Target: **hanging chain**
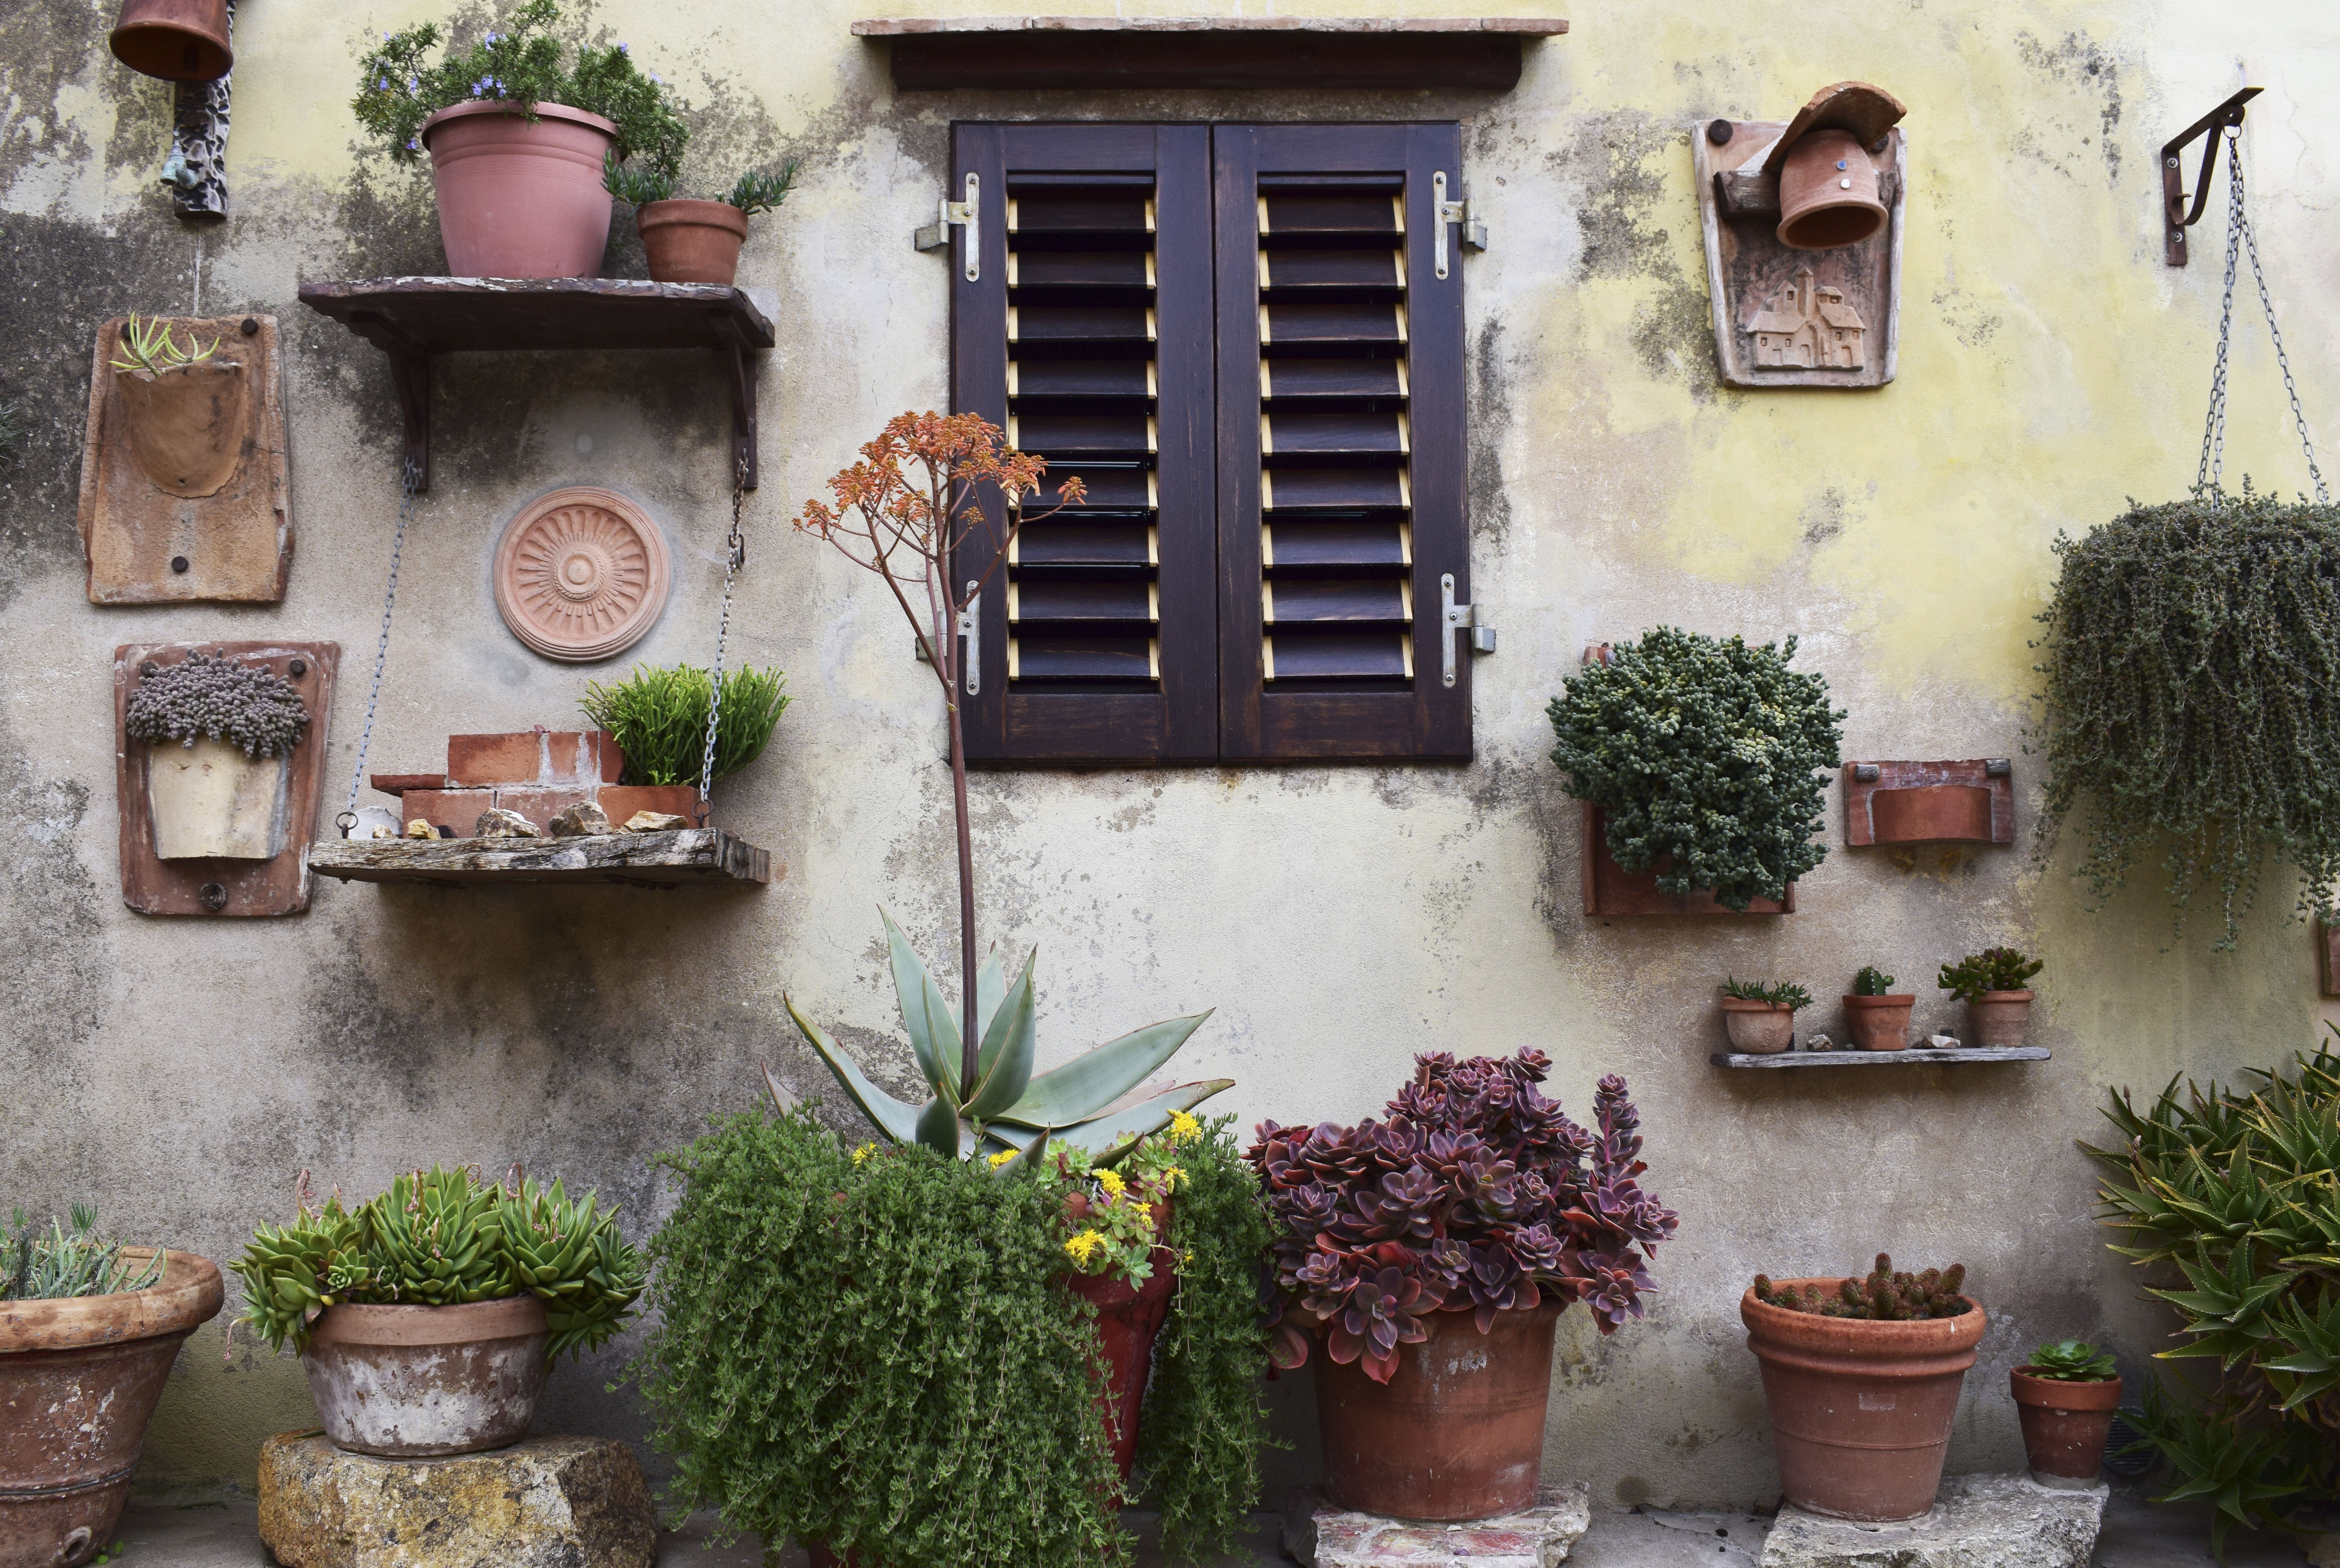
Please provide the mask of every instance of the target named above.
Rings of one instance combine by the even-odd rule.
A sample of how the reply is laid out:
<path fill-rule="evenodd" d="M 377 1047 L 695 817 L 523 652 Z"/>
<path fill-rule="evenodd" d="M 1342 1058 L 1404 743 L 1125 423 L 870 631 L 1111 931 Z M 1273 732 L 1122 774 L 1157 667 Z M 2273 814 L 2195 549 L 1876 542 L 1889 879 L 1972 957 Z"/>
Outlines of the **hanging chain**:
<path fill-rule="evenodd" d="M 402 470 L 402 498 L 393 541 L 376 653 L 361 739 L 344 810 L 335 819 L 345 838 L 355 826 L 357 798 L 364 779 L 366 762 L 382 682 L 396 595 L 404 532 L 414 510 L 421 477 L 420 463 L 411 455 L 404 460 Z"/>
<path fill-rule="evenodd" d="M 728 538 L 724 582 L 719 622 L 719 633 L 711 677 L 711 692 L 699 795 L 702 821 L 708 813 L 724 685 L 724 663 L 734 580 L 745 559 L 745 542 L 741 527 L 748 469 L 746 457 L 736 457 L 731 525 Z"/>
<path fill-rule="evenodd" d="M 2239 154 L 2239 126 L 2226 128 L 2229 170 L 2229 212 L 2221 319 L 2209 406 L 2196 484 L 2216 494 L 2221 484 L 2232 309 L 2241 253 L 2246 250 L 2318 504 L 2328 504 L 2329 495 L 2318 465 L 2299 396 L 2285 349 L 2246 206 L 2244 169 Z"/>

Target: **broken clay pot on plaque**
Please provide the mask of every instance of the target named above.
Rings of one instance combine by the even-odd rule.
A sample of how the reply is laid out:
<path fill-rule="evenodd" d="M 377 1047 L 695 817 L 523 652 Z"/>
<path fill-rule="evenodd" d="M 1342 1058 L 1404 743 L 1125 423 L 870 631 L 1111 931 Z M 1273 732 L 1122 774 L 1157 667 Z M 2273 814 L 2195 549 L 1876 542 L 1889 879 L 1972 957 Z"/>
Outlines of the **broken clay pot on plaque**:
<path fill-rule="evenodd" d="M 1733 1050 L 1744 1054 L 1770 1055 L 1783 1052 L 1792 1047 L 1794 1036 L 1793 1012 L 1783 1005 L 1727 996 L 1722 998 L 1727 1032 Z"/>
<path fill-rule="evenodd" d="M 1975 1045 L 1987 1047 L 2019 1047 L 2026 1045 L 2030 1011 L 2035 994 L 2029 990 L 1986 992 L 1968 1005 Z"/>
<path fill-rule="evenodd" d="M 1880 196 L 1877 168 L 1859 143 L 1846 130 L 1830 129 L 1810 132 L 1794 144 L 1779 173 L 1781 217 L 1775 234 L 1780 243 L 1793 249 L 1810 251 L 1836 249 L 1865 242 L 1884 227 L 1889 213 Z"/>
<path fill-rule="evenodd" d="M 249 401 L 243 384 L 244 367 L 239 362 L 207 360 L 157 374 L 142 369 L 114 371 L 114 381 L 124 402 L 129 442 L 142 470 L 157 487 L 174 496 L 194 500 L 217 494 L 234 477 L 250 451 Z"/>
<path fill-rule="evenodd" d="M 165 743 L 147 748 L 147 794 L 156 856 L 162 859 L 223 858 L 269 860 L 283 851 L 290 756 L 249 758 L 238 748 L 218 739 L 197 738 L 192 746 Z"/>
<path fill-rule="evenodd" d="M 1914 993 L 1880 996 L 1844 996 L 1842 999 L 1854 1044 L 1860 1049 L 1875 1051 L 1896 1051 L 1907 1048 L 1909 1029 L 1915 999 Z"/>

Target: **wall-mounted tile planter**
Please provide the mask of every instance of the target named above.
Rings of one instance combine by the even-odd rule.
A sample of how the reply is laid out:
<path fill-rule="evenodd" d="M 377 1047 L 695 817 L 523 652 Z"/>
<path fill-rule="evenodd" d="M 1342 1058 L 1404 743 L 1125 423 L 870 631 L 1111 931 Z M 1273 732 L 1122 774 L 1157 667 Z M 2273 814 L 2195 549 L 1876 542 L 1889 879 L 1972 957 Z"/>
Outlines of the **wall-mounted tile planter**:
<path fill-rule="evenodd" d="M 1591 916 L 1691 915 L 1697 916 L 1730 916 L 1736 913 L 1718 902 L 1710 892 L 1700 891 L 1686 895 L 1668 894 L 1658 889 L 1656 869 L 1630 874 L 1617 863 L 1605 840 L 1605 812 L 1587 803 L 1582 808 L 1581 878 L 1584 914 Z M 1792 882 L 1786 887 L 1784 901 L 1757 898 L 1743 912 L 1748 915 L 1775 915 L 1795 912 L 1797 892 Z"/>
<path fill-rule="evenodd" d="M 2011 760 L 2003 759 L 1925 761 L 1859 761 L 1845 763 L 1843 779 L 1847 847 L 1949 842 L 2010 844 L 2014 841 L 2014 810 Z"/>

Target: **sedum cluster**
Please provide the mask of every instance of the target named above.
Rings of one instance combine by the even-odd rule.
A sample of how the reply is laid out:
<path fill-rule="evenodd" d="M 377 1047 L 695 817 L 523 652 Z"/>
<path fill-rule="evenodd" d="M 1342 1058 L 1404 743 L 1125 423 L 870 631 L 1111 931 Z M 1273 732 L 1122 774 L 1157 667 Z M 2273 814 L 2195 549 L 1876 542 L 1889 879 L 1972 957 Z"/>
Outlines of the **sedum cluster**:
<path fill-rule="evenodd" d="M 1734 999 L 1758 1002 L 1773 1007 L 1785 1007 L 1791 1014 L 1811 1005 L 1812 997 L 1800 983 L 1785 981 L 1770 984 L 1740 981 L 1730 976 L 1722 988 L 1725 995 Z"/>
<path fill-rule="evenodd" d="M 1643 1313 L 1640 1294 L 1653 1289 L 1644 1255 L 1673 1234 L 1679 1216 L 1641 1188 L 1639 1119 L 1621 1077 L 1602 1077 L 1594 1097 L 1598 1134 L 1578 1126 L 1538 1089 L 1551 1065 L 1542 1052 L 1525 1047 L 1512 1058 L 1418 1055 L 1416 1075 L 1387 1106 L 1388 1120 L 1299 1129 L 1264 1121 L 1248 1156 L 1264 1186 L 1274 1229 L 1273 1266 L 1284 1300 L 1274 1348 L 1279 1366 L 1305 1363 L 1310 1325 L 1322 1325 L 1327 1352 L 1337 1364 L 1359 1362 L 1374 1381 L 1386 1383 L 1397 1369 L 1397 1345 L 1423 1341 L 1432 1311 L 1472 1311 L 1482 1334 L 1501 1310 L 1537 1308 L 1545 1296 L 1587 1304 L 1603 1335 Z"/>
<path fill-rule="evenodd" d="M 595 1193 L 572 1203 L 557 1180 L 548 1188 L 526 1179 L 511 1188 L 475 1180 L 468 1169 L 436 1166 L 397 1176 L 389 1190 L 350 1212 L 336 1195 L 312 1213 L 304 1192 L 296 1221 L 282 1228 L 261 1226 L 234 1270 L 245 1282 L 244 1319 L 273 1346 L 306 1347 L 312 1325 L 325 1308 L 339 1305 L 450 1305 L 533 1294 L 545 1303 L 548 1317 L 547 1357 L 597 1346 L 620 1328 L 645 1285 L 644 1262 L 616 1229 L 617 1209 L 598 1210 Z"/>
<path fill-rule="evenodd" d="M 179 663 L 142 680 L 128 705 L 124 728 L 130 739 L 154 745 L 174 739 L 191 748 L 200 737 L 223 741 L 253 759 L 291 753 L 310 719 L 292 682 L 268 670 L 252 668 L 224 654 L 212 655 L 197 650 Z"/>
<path fill-rule="evenodd" d="M 0 1302 L 76 1298 L 145 1289 L 160 1281 L 167 1262 L 164 1250 L 157 1246 L 146 1260 L 124 1259 L 121 1244 L 96 1234 L 97 1215 L 94 1207 L 78 1202 L 72 1206 L 70 1233 L 53 1217 L 45 1236 L 20 1207 L 14 1211 L 11 1234 L 0 1235 Z"/>
<path fill-rule="evenodd" d="M 1829 1294 L 1817 1284 L 1807 1283 L 1800 1291 L 1776 1287 L 1768 1275 L 1757 1275 L 1753 1293 L 1759 1301 L 1789 1311 L 1829 1317 L 1888 1321 L 1903 1321 L 1958 1317 L 1975 1308 L 1960 1294 L 1967 1274 L 1963 1264 L 1955 1264 L 1947 1270 L 1927 1269 L 1916 1274 L 1894 1271 L 1889 1254 L 1879 1253 L 1872 1271 L 1866 1278 L 1847 1277 Z"/>
<path fill-rule="evenodd" d="M 1056 1156 L 1061 1170 L 1076 1184 L 1066 1206 L 1071 1231 L 1062 1245 L 1076 1272 L 1092 1275 L 1115 1275 L 1133 1286 L 1142 1286 L 1152 1277 L 1153 1254 L 1166 1234 L 1172 1201 L 1189 1174 L 1180 1163 L 1182 1149 L 1205 1136 L 1201 1122 L 1189 1113 L 1179 1110 L 1161 1134 L 1145 1136 L 1108 1167 L 1096 1167 L 1087 1151 L 1070 1147 Z M 990 1156 L 1002 1165 L 1016 1156 L 1010 1152 Z"/>

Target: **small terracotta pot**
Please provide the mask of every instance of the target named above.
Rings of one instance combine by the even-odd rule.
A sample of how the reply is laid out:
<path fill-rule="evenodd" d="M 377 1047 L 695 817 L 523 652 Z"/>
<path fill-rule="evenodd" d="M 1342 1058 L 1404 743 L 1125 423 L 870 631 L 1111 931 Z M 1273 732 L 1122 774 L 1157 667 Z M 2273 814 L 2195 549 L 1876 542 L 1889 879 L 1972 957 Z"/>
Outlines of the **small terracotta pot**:
<path fill-rule="evenodd" d="M 1779 175 L 1781 219 L 1775 234 L 1781 244 L 1799 250 L 1824 250 L 1856 244 L 1871 237 L 1885 226 L 1889 213 L 1879 196 L 1878 169 L 1859 143 L 1848 132 L 1834 129 L 1808 132 L 1790 151 Z"/>
<path fill-rule="evenodd" d="M 431 155 L 442 238 L 451 275 L 499 279 L 584 277 L 598 274 L 608 240 L 613 201 L 602 184 L 604 155 L 615 144 L 616 126 L 605 118 L 565 105 L 540 101 L 534 122 L 495 101 L 477 101 L 441 109 L 424 122 L 419 136 Z"/>
<path fill-rule="evenodd" d="M 1747 1054 L 1776 1054 L 1788 1050 L 1794 1041 L 1793 1012 L 1785 1006 L 1725 996 L 1722 1000 L 1728 1035 L 1734 1050 Z"/>
<path fill-rule="evenodd" d="M 248 432 L 249 404 L 242 363 L 212 359 L 156 374 L 143 369 L 114 371 L 129 443 L 141 469 L 158 488 L 181 498 L 196 499 L 214 495 L 233 479 L 254 445 Z"/>
<path fill-rule="evenodd" d="M 643 243 L 650 276 L 654 282 L 734 284 L 739 260 L 748 232 L 748 216 L 739 209 L 720 201 L 676 199 L 646 203 L 636 212 L 636 224 Z"/>
<path fill-rule="evenodd" d="M 195 82 L 214 80 L 228 74 L 233 64 L 227 0 L 125 0 L 108 42 L 114 55 L 135 72 L 165 80 Z"/>
<path fill-rule="evenodd" d="M 1919 1517 L 1931 1508 L 1939 1483 L 1965 1371 L 1971 1366 L 1988 1320 L 1970 1296 L 1969 1310 L 1957 1318 L 1898 1321 L 1834 1318 L 1796 1312 L 1759 1302 L 1750 1288 L 1740 1304 L 1750 1347 L 1759 1360 L 1774 1435 L 1775 1454 L 1785 1501 L 1813 1513 L 1870 1523 Z M 1779 1288 L 1800 1290 L 1809 1284 L 1833 1290 L 1840 1279 L 1780 1280 Z"/>
<path fill-rule="evenodd" d="M 506 1447 L 526 1435 L 545 1381 L 548 1327 L 544 1304 L 530 1295 L 442 1306 L 351 1305 L 329 1307 L 318 1319 L 302 1359 L 322 1427 L 332 1443 L 343 1450 L 392 1458 L 442 1456 Z"/>
<path fill-rule="evenodd" d="M 1842 999 L 1853 1041 L 1859 1048 L 1876 1051 L 1896 1051 L 1907 1048 L 1909 1028 L 1915 998 L 1914 993 L 1881 996 L 1844 996 Z"/>
<path fill-rule="evenodd" d="M 2034 993 L 2028 989 L 2006 992 L 1987 992 L 1968 1004 L 1971 1029 L 1976 1046 L 1990 1047 L 2019 1047 L 2026 1043 Z"/>
<path fill-rule="evenodd" d="M 2117 1414 L 2123 1384 L 2119 1377 L 2086 1383 L 2037 1377 L 2028 1366 L 2010 1369 L 2010 1389 L 2016 1401 L 2029 1468 L 2038 1476 L 2093 1483 L 2100 1472 L 2112 1423 Z"/>

